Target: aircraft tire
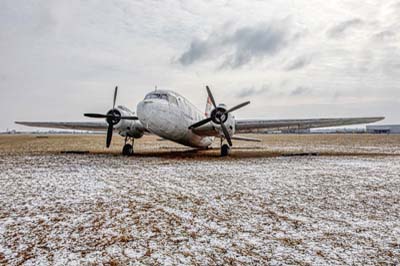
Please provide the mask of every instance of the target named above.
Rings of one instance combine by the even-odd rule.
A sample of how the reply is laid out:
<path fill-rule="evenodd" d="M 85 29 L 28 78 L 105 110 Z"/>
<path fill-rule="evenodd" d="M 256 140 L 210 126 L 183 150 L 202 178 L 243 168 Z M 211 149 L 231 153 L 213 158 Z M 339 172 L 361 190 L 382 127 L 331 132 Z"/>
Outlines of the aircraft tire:
<path fill-rule="evenodd" d="M 229 155 L 230 149 L 229 145 L 225 144 L 221 146 L 221 157 L 224 157 Z"/>
<path fill-rule="evenodd" d="M 125 144 L 122 151 L 122 154 L 126 156 L 130 156 L 133 155 L 133 146 L 130 144 Z"/>

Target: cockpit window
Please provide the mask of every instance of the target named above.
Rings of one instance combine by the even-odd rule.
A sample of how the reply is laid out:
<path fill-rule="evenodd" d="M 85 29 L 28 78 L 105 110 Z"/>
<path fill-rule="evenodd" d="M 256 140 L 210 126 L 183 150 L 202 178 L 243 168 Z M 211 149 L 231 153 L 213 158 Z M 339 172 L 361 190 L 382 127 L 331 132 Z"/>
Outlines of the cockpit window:
<path fill-rule="evenodd" d="M 169 95 L 169 102 L 174 104 L 177 105 L 178 105 L 176 97 L 172 95 Z"/>
<path fill-rule="evenodd" d="M 149 94 L 144 98 L 147 99 L 162 99 L 167 101 L 176 105 L 178 105 L 176 97 L 172 95 L 164 93 L 158 92 L 154 92 Z"/>
<path fill-rule="evenodd" d="M 145 98 L 146 99 L 163 99 L 168 101 L 168 95 L 164 93 L 150 93 L 152 94 L 148 94 Z"/>

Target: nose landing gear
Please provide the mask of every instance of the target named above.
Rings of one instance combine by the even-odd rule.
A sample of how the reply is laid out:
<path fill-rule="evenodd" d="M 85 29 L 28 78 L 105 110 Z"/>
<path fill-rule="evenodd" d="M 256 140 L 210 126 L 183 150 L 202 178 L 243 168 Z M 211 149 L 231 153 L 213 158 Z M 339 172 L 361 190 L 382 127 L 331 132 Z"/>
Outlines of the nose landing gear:
<path fill-rule="evenodd" d="M 125 156 L 132 156 L 134 153 L 133 145 L 134 145 L 134 138 L 128 137 L 129 136 L 125 137 L 125 143 L 123 147 L 122 154 Z M 128 143 L 127 143 L 129 139 L 132 141 L 132 144 Z"/>
<path fill-rule="evenodd" d="M 221 137 L 221 157 L 225 157 L 229 155 L 230 151 L 230 146 L 227 144 L 223 144 L 223 140 Z"/>
<path fill-rule="evenodd" d="M 221 146 L 221 157 L 225 157 L 229 155 L 230 149 L 229 145 L 227 144 L 225 144 Z"/>

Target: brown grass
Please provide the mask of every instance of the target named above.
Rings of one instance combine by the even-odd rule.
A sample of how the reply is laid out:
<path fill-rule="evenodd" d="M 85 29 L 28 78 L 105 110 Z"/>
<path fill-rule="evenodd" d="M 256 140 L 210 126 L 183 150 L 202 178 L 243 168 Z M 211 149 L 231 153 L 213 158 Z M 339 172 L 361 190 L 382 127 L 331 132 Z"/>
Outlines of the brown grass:
<path fill-rule="evenodd" d="M 235 142 L 230 158 L 245 158 L 272 157 L 294 153 L 314 153 L 325 156 L 373 156 L 400 155 L 400 135 L 338 134 L 332 135 L 257 135 L 251 136 L 261 139 L 261 143 L 246 142 L 240 141 Z M 123 144 L 123 140 L 120 136 L 115 136 L 110 149 L 105 148 L 105 137 L 102 135 L 51 135 L 44 137 L 33 135 L 5 135 L 0 137 L 0 155 L 37 154 L 46 154 L 59 153 L 67 151 L 87 151 L 93 154 L 104 154 L 120 156 Z M 216 140 L 211 149 L 207 150 L 198 150 L 187 147 L 168 141 L 157 141 L 160 139 L 155 136 L 146 136 L 135 141 L 135 155 L 145 157 L 149 156 L 164 157 L 170 159 L 207 159 L 219 157 L 219 140 Z"/>

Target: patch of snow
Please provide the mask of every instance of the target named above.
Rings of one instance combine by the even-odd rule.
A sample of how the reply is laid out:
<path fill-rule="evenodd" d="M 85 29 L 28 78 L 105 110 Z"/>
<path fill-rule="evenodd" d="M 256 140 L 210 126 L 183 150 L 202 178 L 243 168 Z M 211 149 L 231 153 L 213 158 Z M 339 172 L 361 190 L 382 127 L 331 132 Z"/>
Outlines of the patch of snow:
<path fill-rule="evenodd" d="M 400 157 L 290 157 L 213 160 L 184 159 L 180 160 L 145 157 L 126 157 L 102 155 L 39 155 L 0 155 L 0 263 L 12 265 L 36 265 L 129 264 L 136 265 L 159 264 L 167 265 L 210 264 L 267 264 L 271 265 L 294 264 L 332 265 L 355 264 L 371 265 L 381 263 L 400 264 Z"/>

